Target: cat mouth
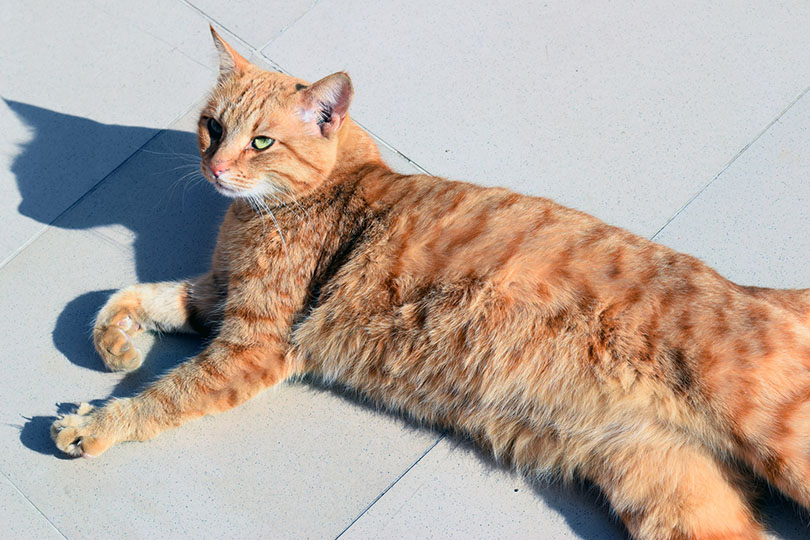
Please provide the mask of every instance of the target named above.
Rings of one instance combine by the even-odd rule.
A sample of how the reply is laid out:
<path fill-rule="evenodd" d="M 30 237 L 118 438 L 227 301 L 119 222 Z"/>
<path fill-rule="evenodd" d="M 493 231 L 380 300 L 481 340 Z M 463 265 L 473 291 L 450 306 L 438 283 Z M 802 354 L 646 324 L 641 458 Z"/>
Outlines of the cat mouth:
<path fill-rule="evenodd" d="M 212 182 L 215 189 L 221 194 L 228 197 L 233 198 L 239 197 L 242 194 L 237 190 L 226 185 L 217 179 Z"/>

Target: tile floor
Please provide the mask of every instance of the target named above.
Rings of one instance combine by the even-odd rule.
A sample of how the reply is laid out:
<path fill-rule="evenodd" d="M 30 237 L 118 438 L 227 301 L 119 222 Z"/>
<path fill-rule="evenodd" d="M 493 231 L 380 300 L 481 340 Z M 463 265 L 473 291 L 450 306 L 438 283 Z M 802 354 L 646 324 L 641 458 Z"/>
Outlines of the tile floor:
<path fill-rule="evenodd" d="M 0 379 L 0 528 L 5 538 L 562 538 L 619 539 L 626 535 L 592 489 L 530 483 L 501 468 L 464 443 L 375 410 L 347 396 L 301 383 L 281 385 L 233 412 L 197 421 L 146 444 L 121 445 L 98 460 L 67 460 L 56 454 L 46 432 L 53 416 L 78 401 L 132 393 L 161 372 L 199 350 L 200 342 L 190 337 L 156 337 L 144 369 L 128 378 L 104 372 L 88 338 L 90 320 L 111 291 L 133 282 L 180 278 L 204 270 L 225 203 L 210 187 L 179 179 L 195 168 L 193 126 L 198 106 L 215 78 L 216 60 L 206 25 L 211 21 L 238 50 L 258 63 L 312 80 L 344 68 L 355 81 L 354 118 L 377 137 L 388 161 L 400 171 L 422 171 L 547 196 L 701 258 L 740 283 L 788 287 L 808 286 L 810 175 L 810 4 L 790 1 L 692 3 L 618 1 L 613 3 L 320 0 L 280 1 L 147 0 L 127 3 L 29 1 L 4 4 L 0 18 L 0 126 L 0 289 L 5 376 Z M 780 497 L 766 495 L 758 504 L 774 538 L 797 539 L 810 536 L 809 518 Z"/>

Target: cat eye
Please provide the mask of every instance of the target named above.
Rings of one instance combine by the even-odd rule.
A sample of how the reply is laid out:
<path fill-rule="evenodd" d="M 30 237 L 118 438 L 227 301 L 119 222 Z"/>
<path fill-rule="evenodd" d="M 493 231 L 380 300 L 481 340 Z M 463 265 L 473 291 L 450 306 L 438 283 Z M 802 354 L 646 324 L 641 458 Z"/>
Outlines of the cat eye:
<path fill-rule="evenodd" d="M 257 150 L 263 150 L 270 147 L 275 141 L 274 139 L 267 137 L 255 137 L 251 143 L 251 147 Z"/>
<path fill-rule="evenodd" d="M 209 118 L 206 125 L 207 129 L 212 140 L 218 140 L 222 136 L 223 130 L 222 126 L 214 118 Z"/>

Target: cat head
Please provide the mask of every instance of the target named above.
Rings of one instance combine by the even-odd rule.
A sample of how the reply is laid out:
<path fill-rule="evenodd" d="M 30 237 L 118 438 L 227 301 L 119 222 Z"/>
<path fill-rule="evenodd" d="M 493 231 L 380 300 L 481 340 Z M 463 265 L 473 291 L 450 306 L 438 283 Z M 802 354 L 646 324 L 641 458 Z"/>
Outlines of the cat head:
<path fill-rule="evenodd" d="M 220 72 L 217 84 L 201 113 L 198 125 L 198 138 L 203 174 L 221 194 L 234 198 L 277 198 L 280 202 L 290 195 L 297 197 L 309 193 L 326 181 L 335 165 L 340 131 L 348 121 L 348 110 L 353 93 L 351 81 L 346 73 L 340 72 L 328 76 L 313 84 L 280 73 L 265 71 L 251 64 L 230 46 L 211 27 L 211 31 L 220 59 Z"/>

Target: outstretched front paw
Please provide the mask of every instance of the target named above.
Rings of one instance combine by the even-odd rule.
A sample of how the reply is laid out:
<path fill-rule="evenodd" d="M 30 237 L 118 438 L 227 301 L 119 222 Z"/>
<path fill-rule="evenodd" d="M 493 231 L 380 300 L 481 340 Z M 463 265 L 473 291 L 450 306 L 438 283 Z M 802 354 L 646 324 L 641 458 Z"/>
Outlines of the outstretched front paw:
<path fill-rule="evenodd" d="M 133 344 L 132 338 L 143 329 L 127 312 L 120 312 L 105 324 L 98 325 L 94 332 L 94 339 L 96 348 L 107 366 L 113 371 L 131 371 L 137 369 L 143 362 L 142 352 Z"/>
<path fill-rule="evenodd" d="M 82 402 L 75 414 L 61 415 L 51 426 L 51 436 L 59 449 L 68 454 L 75 457 L 96 457 L 106 450 L 110 445 L 109 441 L 101 435 L 96 417 L 92 414 L 93 406 Z"/>

